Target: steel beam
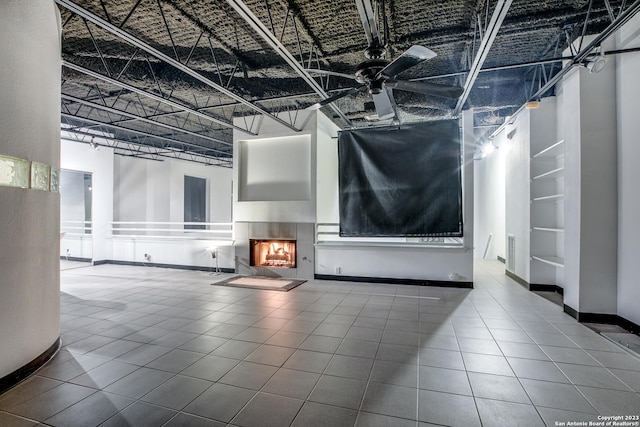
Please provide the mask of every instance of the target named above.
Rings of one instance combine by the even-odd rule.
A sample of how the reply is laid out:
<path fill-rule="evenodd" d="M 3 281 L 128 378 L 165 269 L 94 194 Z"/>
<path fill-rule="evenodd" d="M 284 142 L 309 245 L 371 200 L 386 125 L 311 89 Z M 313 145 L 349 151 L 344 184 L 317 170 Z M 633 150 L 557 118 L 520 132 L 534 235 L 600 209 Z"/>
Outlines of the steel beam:
<path fill-rule="evenodd" d="M 61 117 L 74 120 L 78 120 L 83 122 L 114 129 L 139 135 L 166 141 L 180 145 L 192 147 L 197 149 L 220 153 L 227 155 L 231 155 L 231 153 L 208 147 L 198 145 L 178 140 L 164 136 L 157 135 L 142 131 L 135 130 L 115 125 L 84 117 L 66 113 L 61 113 Z"/>
<path fill-rule="evenodd" d="M 299 132 L 300 130 L 268 112 L 262 108 L 250 102 L 226 88 L 214 82 L 193 69 L 183 64 L 177 60 L 165 54 L 138 38 L 121 29 L 121 28 L 106 21 L 94 14 L 69 0 L 54 0 L 55 2 L 82 17 L 126 41 L 136 47 L 145 51 L 168 64 L 221 93 L 235 100 L 249 108 L 272 119 L 281 124 L 294 131 Z"/>
<path fill-rule="evenodd" d="M 208 115 L 177 102 L 164 98 L 160 96 L 136 87 L 80 66 L 69 62 L 63 59 L 61 64 L 65 67 L 105 82 L 144 96 L 173 107 L 182 111 L 179 112 L 186 112 L 219 124 L 223 126 L 232 128 L 253 135 L 258 135 L 250 131 L 234 125 L 226 121 Z"/>
<path fill-rule="evenodd" d="M 170 130 L 195 136 L 209 141 L 226 145 L 233 146 L 233 144 L 227 141 L 202 135 L 188 130 L 183 129 L 167 124 L 159 122 L 127 112 L 100 104 L 98 104 L 62 93 L 61 98 L 90 107 L 122 116 L 128 117 L 135 120 L 165 128 Z"/>
<path fill-rule="evenodd" d="M 313 91 L 324 99 L 329 97 L 320 84 L 317 83 L 305 69 L 304 64 L 299 63 L 274 34 L 255 16 L 244 2 L 240 0 L 226 0 L 229 5 L 247 22 L 250 27 L 278 53 L 311 88 Z M 351 121 L 334 105 L 330 103 L 330 107 L 351 127 Z"/>
<path fill-rule="evenodd" d="M 487 28 L 485 29 L 484 36 L 479 47 L 464 86 L 464 90 L 462 95 L 459 99 L 454 110 L 454 115 L 459 115 L 468 97 L 492 45 L 505 18 L 511 4 L 513 0 L 499 0 L 494 10 L 490 21 Z"/>

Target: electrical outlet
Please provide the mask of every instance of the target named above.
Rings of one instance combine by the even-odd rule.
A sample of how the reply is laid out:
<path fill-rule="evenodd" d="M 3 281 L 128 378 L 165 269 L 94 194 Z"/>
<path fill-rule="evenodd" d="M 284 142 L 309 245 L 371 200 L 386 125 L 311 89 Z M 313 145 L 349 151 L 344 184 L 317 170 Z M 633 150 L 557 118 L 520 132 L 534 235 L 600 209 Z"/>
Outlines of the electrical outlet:
<path fill-rule="evenodd" d="M 336 267 L 335 268 L 335 273 L 337 274 L 341 274 L 341 268 L 342 267 L 338 266 Z"/>
<path fill-rule="evenodd" d="M 146 254 L 145 252 L 144 257 L 147 262 L 150 262 L 151 258 L 151 255 L 150 254 Z"/>

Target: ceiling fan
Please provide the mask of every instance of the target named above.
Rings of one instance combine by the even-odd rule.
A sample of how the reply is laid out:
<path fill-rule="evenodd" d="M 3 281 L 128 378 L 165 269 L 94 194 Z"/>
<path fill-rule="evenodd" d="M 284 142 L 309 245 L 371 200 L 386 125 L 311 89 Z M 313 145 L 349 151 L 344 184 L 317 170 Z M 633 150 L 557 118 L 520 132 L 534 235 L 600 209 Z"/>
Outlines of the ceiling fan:
<path fill-rule="evenodd" d="M 451 98 L 459 98 L 463 92 L 463 88 L 455 86 L 437 84 L 424 81 L 416 81 L 397 79 L 397 75 L 424 61 L 435 57 L 436 53 L 424 46 L 414 45 L 392 61 L 385 59 L 386 49 L 381 40 L 379 28 L 374 10 L 370 0 L 355 0 L 369 46 L 364 53 L 367 59 L 356 67 L 355 74 L 351 75 L 318 69 L 310 69 L 306 71 L 321 74 L 332 75 L 354 79 L 361 85 L 340 92 L 313 105 L 308 109 L 318 109 L 339 99 L 367 89 L 373 99 L 378 119 L 383 120 L 396 116 L 396 111 L 391 99 L 393 89 Z"/>

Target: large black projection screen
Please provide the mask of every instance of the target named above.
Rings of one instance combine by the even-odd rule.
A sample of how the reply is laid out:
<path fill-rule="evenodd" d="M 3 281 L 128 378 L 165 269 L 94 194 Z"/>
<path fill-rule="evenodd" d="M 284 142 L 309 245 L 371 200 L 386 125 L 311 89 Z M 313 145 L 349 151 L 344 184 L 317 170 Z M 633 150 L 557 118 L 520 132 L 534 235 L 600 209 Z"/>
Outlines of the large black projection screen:
<path fill-rule="evenodd" d="M 338 139 L 340 237 L 461 237 L 463 231 L 462 214 L 461 149 L 459 124 L 456 119 L 421 123 L 405 124 L 398 128 L 359 129 L 341 132 Z"/>

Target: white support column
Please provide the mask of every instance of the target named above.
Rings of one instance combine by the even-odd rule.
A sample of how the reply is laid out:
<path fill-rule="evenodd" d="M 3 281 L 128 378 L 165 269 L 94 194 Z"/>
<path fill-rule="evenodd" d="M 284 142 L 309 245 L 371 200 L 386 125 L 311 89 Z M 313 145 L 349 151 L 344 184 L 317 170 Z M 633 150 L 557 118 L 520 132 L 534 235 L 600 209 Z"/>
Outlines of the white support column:
<path fill-rule="evenodd" d="M 32 169 L 35 162 L 43 177 L 21 186 L 0 186 L 0 381 L 19 371 L 49 350 L 54 350 L 60 334 L 59 279 L 59 194 L 48 187 L 48 168 L 59 169 L 60 145 L 60 42 L 60 17 L 57 7 L 52 0 L 3 0 L 0 4 L 0 54 L 2 61 L 0 72 L 0 155 L 23 159 Z M 5 166 L 0 172 L 0 179 L 7 183 L 7 176 L 12 176 L 16 171 Z"/>

